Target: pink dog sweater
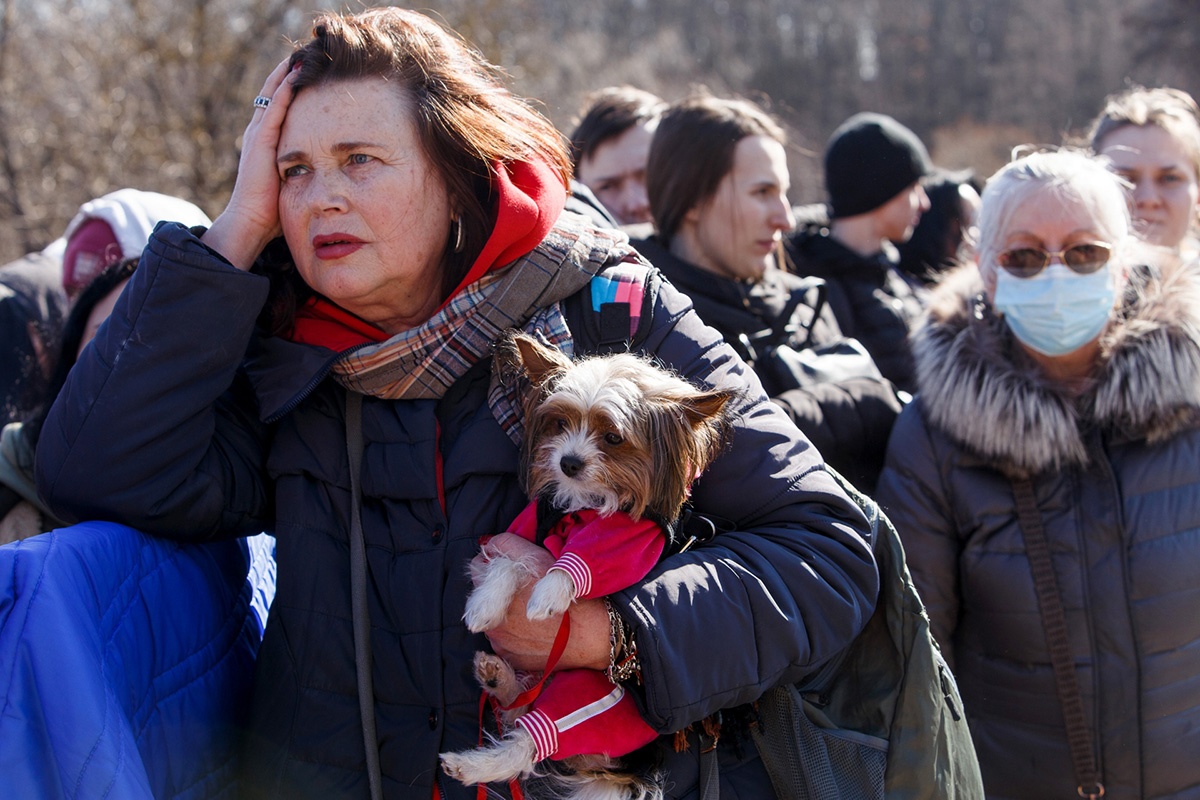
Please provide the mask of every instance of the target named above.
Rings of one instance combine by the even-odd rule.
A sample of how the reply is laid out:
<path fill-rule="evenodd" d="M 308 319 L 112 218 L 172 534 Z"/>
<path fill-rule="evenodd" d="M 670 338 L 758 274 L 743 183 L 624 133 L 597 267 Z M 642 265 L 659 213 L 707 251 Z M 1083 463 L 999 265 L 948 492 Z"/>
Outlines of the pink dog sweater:
<path fill-rule="evenodd" d="M 572 578 L 578 598 L 601 597 L 626 588 L 645 576 L 661 556 L 666 542 L 660 526 L 645 518 L 635 521 L 624 511 L 602 516 L 594 510 L 586 509 L 565 514 L 551 529 L 541 544 L 557 559 L 551 570 L 562 570 Z M 511 525 L 509 531 L 537 544 L 537 502 L 531 502 Z"/>
<path fill-rule="evenodd" d="M 560 759 L 582 754 L 602 754 L 612 757 L 624 755 L 655 740 L 657 733 L 642 719 L 632 698 L 619 684 L 614 685 L 604 673 L 586 668 L 555 672 L 532 704 L 532 709 L 515 721 L 531 735 L 537 748 L 537 760 Z M 635 521 L 622 511 L 604 517 L 591 509 L 565 514 L 550 530 L 542 543 L 557 559 L 551 570 L 562 570 L 572 578 L 578 598 L 600 597 L 623 589 L 645 576 L 659 559 L 666 544 L 660 526 L 646 519 Z M 537 543 L 537 502 L 532 502 L 516 518 L 509 531 Z"/>

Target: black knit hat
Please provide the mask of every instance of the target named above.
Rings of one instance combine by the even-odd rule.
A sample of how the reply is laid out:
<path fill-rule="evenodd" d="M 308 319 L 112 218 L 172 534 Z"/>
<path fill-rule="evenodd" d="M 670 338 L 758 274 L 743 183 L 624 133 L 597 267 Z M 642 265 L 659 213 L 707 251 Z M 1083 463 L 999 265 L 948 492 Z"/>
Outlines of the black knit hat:
<path fill-rule="evenodd" d="M 831 218 L 846 217 L 866 213 L 884 204 L 932 170 L 927 150 L 916 134 L 889 116 L 873 113 L 859 113 L 846 120 L 831 136 L 824 158 L 825 182 L 828 193 Z"/>

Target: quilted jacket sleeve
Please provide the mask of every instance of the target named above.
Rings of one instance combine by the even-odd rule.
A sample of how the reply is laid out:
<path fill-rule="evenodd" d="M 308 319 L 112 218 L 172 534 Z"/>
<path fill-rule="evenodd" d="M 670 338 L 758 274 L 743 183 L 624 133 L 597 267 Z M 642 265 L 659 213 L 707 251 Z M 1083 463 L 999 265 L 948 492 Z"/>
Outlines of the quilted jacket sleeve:
<path fill-rule="evenodd" d="M 74 367 L 41 432 L 36 459 L 39 493 L 56 515 L 65 520 L 100 519 L 122 522 L 154 535 L 198 540 L 219 535 L 244 535 L 266 529 L 271 516 L 261 470 L 267 430 L 253 413 L 257 406 L 238 370 L 269 288 L 267 278 L 238 271 L 205 246 L 184 227 L 173 223 L 159 225 L 112 314 Z"/>
<path fill-rule="evenodd" d="M 884 470 L 879 481 L 876 499 L 893 523 L 902 539 L 910 572 L 931 620 L 931 629 L 947 660 L 953 669 L 952 637 L 957 624 L 959 602 L 958 580 L 959 536 L 951 514 L 949 499 L 938 468 L 939 462 L 927 427 L 920 412 L 919 399 L 901 414 L 890 438 Z"/>
<path fill-rule="evenodd" d="M 885 379 L 858 377 L 786 391 L 772 398 L 820 451 L 828 463 L 866 494 L 873 496 L 877 479 L 882 467 L 889 433 L 903 405 L 895 387 Z"/>
<path fill-rule="evenodd" d="M 837 653 L 857 635 L 873 611 L 879 579 L 867 540 L 867 522 L 857 506 L 839 488 L 816 451 L 776 405 L 767 399 L 745 365 L 717 332 L 701 323 L 685 297 L 665 283 L 657 295 L 653 330 L 644 347 L 696 384 L 739 388 L 735 428 L 730 444 L 694 487 L 693 500 L 697 510 L 732 522 L 735 528 L 710 543 L 664 559 L 642 583 L 615 597 L 624 617 L 635 626 L 645 682 L 644 712 L 648 722 L 660 731 L 677 730 L 720 709 L 751 702 L 777 682 L 800 679 Z"/>

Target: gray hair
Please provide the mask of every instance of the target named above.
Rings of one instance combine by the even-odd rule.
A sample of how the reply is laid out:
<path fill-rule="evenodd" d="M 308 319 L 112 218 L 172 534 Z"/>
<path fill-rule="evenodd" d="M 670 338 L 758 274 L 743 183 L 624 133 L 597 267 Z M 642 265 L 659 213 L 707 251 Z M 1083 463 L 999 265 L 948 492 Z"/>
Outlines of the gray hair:
<path fill-rule="evenodd" d="M 1085 206 L 1095 220 L 1097 231 L 1107 236 L 1116 250 L 1128 239 L 1131 224 L 1124 181 L 1108 169 L 1103 161 L 1078 150 L 1061 149 L 1054 152 L 1035 152 L 1008 163 L 989 178 L 984 188 L 978 222 L 979 238 L 976 249 L 979 270 L 987 287 L 994 287 L 997 258 L 1003 247 L 1011 218 L 1020 204 L 1036 191 L 1047 188 L 1060 200 Z"/>

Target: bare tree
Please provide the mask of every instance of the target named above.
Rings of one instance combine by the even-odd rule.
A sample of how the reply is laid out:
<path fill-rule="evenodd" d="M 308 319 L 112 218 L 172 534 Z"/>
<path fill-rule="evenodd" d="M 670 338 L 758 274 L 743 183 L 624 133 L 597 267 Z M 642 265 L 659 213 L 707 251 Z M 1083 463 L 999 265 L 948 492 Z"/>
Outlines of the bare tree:
<path fill-rule="evenodd" d="M 1200 77 L 1200 16 L 1191 0 L 605 0 L 570 5 L 558 0 L 430 0 L 431 10 L 510 74 L 514 91 L 539 101 L 561 130 L 569 130 L 584 94 L 605 84 L 633 83 L 673 100 L 696 84 L 766 102 L 791 130 L 794 201 L 821 199 L 818 153 L 835 125 L 858 110 L 890 113 L 912 127 L 952 166 L 990 167 L 1012 138 L 1054 142 L 1066 131 L 1085 125 L 1107 95 L 1131 80 L 1195 90 Z M 81 202 L 125 185 L 189 198 L 213 215 L 223 207 L 235 179 L 239 139 L 262 79 L 290 49 L 288 39 L 306 36 L 317 0 L 0 0 L 0 219 L 0 260 L 8 260 L 55 239 Z"/>
<path fill-rule="evenodd" d="M 1193 0 L 1143 0 L 1128 7 L 1125 21 L 1129 34 L 1133 79 L 1145 85 L 1171 85 L 1195 94 L 1200 92 L 1200 11 Z"/>
<path fill-rule="evenodd" d="M 80 203 L 125 185 L 180 196 L 215 214 L 231 190 L 236 168 L 238 138 L 249 116 L 249 104 L 267 71 L 289 50 L 283 31 L 303 24 L 297 0 L 269 0 L 254 4 L 238 0 L 121 0 L 95 5 L 59 0 L 36 4 L 27 0 L 5 0 L 0 61 L 0 178 L 11 221 L 0 236 L 0 246 L 9 259 L 58 237 Z"/>

